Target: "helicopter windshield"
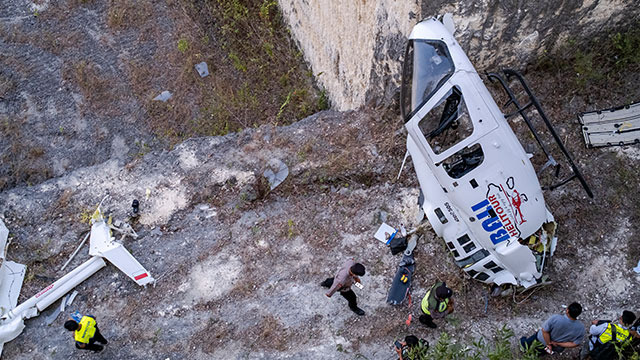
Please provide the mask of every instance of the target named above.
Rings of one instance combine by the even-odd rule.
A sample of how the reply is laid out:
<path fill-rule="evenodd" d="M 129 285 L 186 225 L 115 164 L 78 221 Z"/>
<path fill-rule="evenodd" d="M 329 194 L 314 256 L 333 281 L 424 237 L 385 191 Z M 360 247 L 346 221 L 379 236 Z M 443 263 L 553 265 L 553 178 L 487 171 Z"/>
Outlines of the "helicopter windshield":
<path fill-rule="evenodd" d="M 413 40 L 409 42 L 406 57 L 411 60 L 410 68 L 405 68 L 406 72 L 404 78 L 405 86 L 408 87 L 406 82 L 410 80 L 411 96 L 411 107 L 410 112 L 412 112 L 429 99 L 433 94 L 454 72 L 454 66 L 446 46 L 443 42 L 430 40 Z"/>

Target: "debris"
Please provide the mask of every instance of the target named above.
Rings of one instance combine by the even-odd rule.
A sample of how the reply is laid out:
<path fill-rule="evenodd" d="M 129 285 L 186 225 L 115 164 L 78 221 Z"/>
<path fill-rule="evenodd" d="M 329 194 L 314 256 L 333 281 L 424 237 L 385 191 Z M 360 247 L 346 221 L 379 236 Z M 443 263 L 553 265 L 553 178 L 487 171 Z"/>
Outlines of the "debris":
<path fill-rule="evenodd" d="M 195 65 L 195 68 L 201 77 L 205 77 L 209 75 L 207 63 L 206 62 L 202 62 L 200 63 Z"/>
<path fill-rule="evenodd" d="M 122 236 L 120 240 L 124 240 L 124 238 L 128 235 L 135 239 L 137 239 L 138 235 L 137 234 L 133 229 L 130 224 L 126 223 L 127 222 L 116 221 L 113 225 L 109 225 L 109 228 L 118 232 L 122 234 Z"/>
<path fill-rule="evenodd" d="M 382 223 L 386 222 L 387 218 L 388 215 L 386 211 L 382 210 L 380 210 L 378 214 L 378 220 Z"/>
<path fill-rule="evenodd" d="M 409 314 L 407 319 L 405 323 L 408 326 L 410 326 L 412 319 L 412 314 Z"/>
<path fill-rule="evenodd" d="M 273 158 L 275 159 L 271 159 L 267 165 L 267 169 L 263 173 L 264 177 L 268 180 L 270 186 L 270 190 L 274 189 L 285 180 L 289 173 L 288 167 L 285 163 L 280 160 Z"/>
<path fill-rule="evenodd" d="M 54 322 L 59 315 L 61 311 L 61 307 L 57 307 L 53 312 L 53 313 L 46 317 L 45 318 L 45 324 L 49 326 L 50 325 Z"/>
<path fill-rule="evenodd" d="M 389 225 L 385 223 L 382 223 L 376 232 L 374 236 L 376 239 L 386 244 L 388 244 L 392 238 L 396 235 L 396 231 L 394 228 Z M 385 234 L 389 234 L 390 237 L 387 241 L 387 238 Z"/>
<path fill-rule="evenodd" d="M 485 290 L 483 294 L 484 302 L 484 314 L 487 314 L 488 308 L 489 293 L 486 291 Z"/>
<path fill-rule="evenodd" d="M 70 317 L 77 322 L 80 322 L 82 317 L 82 313 L 81 315 L 79 311 L 78 311 L 76 311 L 72 313 L 71 312 Z"/>
<path fill-rule="evenodd" d="M 0 322 L 0 351 L 5 343 L 14 339 L 24 330 L 24 320 L 35 317 L 59 299 L 63 298 L 61 304 L 46 320 L 47 324 L 51 324 L 76 295 L 68 294 L 71 290 L 105 266 L 105 259 L 123 272 L 140 286 L 156 282 L 150 274 L 122 245 L 114 240 L 111 234 L 109 223 L 102 214 L 99 205 L 91 219 L 92 224 L 90 234 L 81 242 L 81 247 L 89 237 L 89 254 L 91 258 L 16 307 L 17 298 L 19 294 L 19 288 L 12 284 L 18 284 L 21 288 L 24 271 L 19 272 L 13 271 L 11 282 L 3 281 L 0 287 L 0 306 L 9 300 L 8 306 L 1 306 L 12 311 L 3 312 Z M 2 272 L 6 263 L 14 264 L 10 262 L 2 262 Z M 9 290 L 4 287 L 5 283 L 9 284 Z"/>
<path fill-rule="evenodd" d="M 172 93 L 166 90 L 165 90 L 153 99 L 155 101 L 160 101 L 165 102 L 171 98 L 172 97 Z"/>
<path fill-rule="evenodd" d="M 65 311 L 70 294 L 68 294 L 62 299 L 60 307 L 61 312 Z"/>
<path fill-rule="evenodd" d="M 637 266 L 633 268 L 634 272 L 639 273 L 640 273 L 640 261 L 639 261 Z"/>
<path fill-rule="evenodd" d="M 75 290 L 68 296 L 68 298 L 66 302 L 66 307 L 71 306 L 74 300 L 78 294 L 78 292 L 79 291 Z"/>
<path fill-rule="evenodd" d="M 76 255 L 80 249 L 84 244 L 89 237 L 90 236 L 90 232 L 88 232 L 80 244 L 72 254 L 65 264 L 61 267 L 61 271 L 65 269 L 66 267 L 72 260 Z"/>
<path fill-rule="evenodd" d="M 600 110 L 592 112 L 582 113 L 578 115 L 579 120 L 582 125 L 583 134 L 587 148 L 603 146 L 635 144 L 640 143 L 640 102 L 629 105 L 616 108 Z"/>

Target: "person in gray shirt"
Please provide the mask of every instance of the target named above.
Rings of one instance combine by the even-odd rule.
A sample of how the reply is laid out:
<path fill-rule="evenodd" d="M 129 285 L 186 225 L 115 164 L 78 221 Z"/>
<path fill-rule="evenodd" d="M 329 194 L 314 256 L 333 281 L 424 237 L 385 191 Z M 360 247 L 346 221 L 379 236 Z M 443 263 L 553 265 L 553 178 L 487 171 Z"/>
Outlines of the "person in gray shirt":
<path fill-rule="evenodd" d="M 585 326 L 576 318 L 582 313 L 582 306 L 575 302 L 568 306 L 564 315 L 557 314 L 550 317 L 547 321 L 543 323 L 542 328 L 529 337 L 522 337 L 519 342 L 523 348 L 531 347 L 537 339 L 545 347 L 538 351 L 542 354 L 556 352 L 562 352 L 566 348 L 574 348 L 581 344 L 585 331 Z"/>

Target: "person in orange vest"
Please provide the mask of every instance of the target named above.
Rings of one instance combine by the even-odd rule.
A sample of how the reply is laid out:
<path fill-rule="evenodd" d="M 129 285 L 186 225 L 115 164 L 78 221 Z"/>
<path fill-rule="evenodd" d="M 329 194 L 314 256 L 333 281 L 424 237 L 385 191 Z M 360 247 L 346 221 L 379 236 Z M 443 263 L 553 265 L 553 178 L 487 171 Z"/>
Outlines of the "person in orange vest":
<path fill-rule="evenodd" d="M 74 331 L 74 336 L 76 348 L 86 350 L 91 350 L 95 352 L 100 352 L 108 342 L 101 334 L 99 330 L 94 316 L 90 315 L 86 315 L 81 318 L 79 322 L 73 319 L 70 319 L 63 324 L 65 328 L 70 331 Z M 104 345 L 96 344 L 98 342 Z"/>

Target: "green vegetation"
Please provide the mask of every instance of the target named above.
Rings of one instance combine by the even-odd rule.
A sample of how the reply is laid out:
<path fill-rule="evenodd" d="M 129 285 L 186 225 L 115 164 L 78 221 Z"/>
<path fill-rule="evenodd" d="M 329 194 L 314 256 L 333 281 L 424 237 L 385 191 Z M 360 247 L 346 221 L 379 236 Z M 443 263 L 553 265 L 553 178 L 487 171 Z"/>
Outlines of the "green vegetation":
<path fill-rule="evenodd" d="M 326 94 L 314 87 L 313 78 L 309 76 L 300 52 L 293 42 L 276 0 L 204 0 L 202 14 L 214 19 L 214 26 L 210 29 L 211 37 L 216 39 L 229 64 L 234 71 L 218 71 L 218 76 L 222 77 L 226 85 L 217 87 L 206 95 L 208 105 L 201 108 L 200 118 L 194 122 L 201 128 L 207 129 L 206 134 L 222 134 L 248 127 L 254 127 L 266 123 L 286 125 L 329 107 Z"/>
<path fill-rule="evenodd" d="M 188 50 L 189 46 L 189 44 L 187 40 L 182 38 L 178 40 L 177 47 L 180 52 L 184 53 Z"/>
<path fill-rule="evenodd" d="M 630 26 L 628 30 L 606 34 L 593 38 L 588 41 L 579 42 L 574 39 L 569 40 L 566 45 L 561 46 L 558 50 L 542 57 L 534 67 L 535 71 L 544 71 L 557 75 L 572 72 L 570 79 L 575 88 L 575 92 L 580 95 L 587 95 L 598 89 L 604 89 L 611 91 L 613 87 L 622 83 L 628 79 L 619 74 L 623 72 L 635 72 L 640 71 L 640 29 L 636 26 Z"/>
<path fill-rule="evenodd" d="M 491 340 L 480 338 L 472 342 L 471 346 L 454 341 L 447 333 L 443 332 L 437 342 L 432 346 L 427 349 L 426 347 L 417 347 L 410 350 L 408 354 L 407 358 L 413 360 L 478 360 L 482 359 L 497 360 L 511 360 L 518 359 L 531 360 L 538 359 L 536 346 L 527 349 L 517 350 L 512 348 L 511 343 L 513 342 L 514 335 L 513 331 L 505 326 L 496 330 Z"/>
<path fill-rule="evenodd" d="M 152 86 L 159 74 L 137 62 L 128 64 L 132 85 L 140 101 L 145 104 L 149 120 L 148 125 L 159 138 L 168 142 L 170 146 L 193 136 L 218 136 L 248 128 L 254 128 L 264 124 L 288 125 L 321 110 L 329 108 L 329 102 L 325 91 L 320 91 L 314 84 L 312 73 L 306 66 L 301 53 L 293 41 L 275 0 L 181 0 L 182 6 L 191 24 L 199 25 L 182 31 L 177 39 L 177 48 L 167 56 L 173 68 L 171 88 L 174 97 L 165 103 L 151 100 L 160 91 Z M 210 76 L 200 78 L 193 67 L 203 61 L 208 64 Z M 118 10 L 117 20 L 129 13 L 130 9 L 122 5 L 112 10 Z"/>
<path fill-rule="evenodd" d="M 293 220 L 292 219 L 288 219 L 287 224 L 288 229 L 287 233 L 287 237 L 290 238 L 294 237 L 295 233 L 296 235 L 295 228 L 295 224 Z"/>

